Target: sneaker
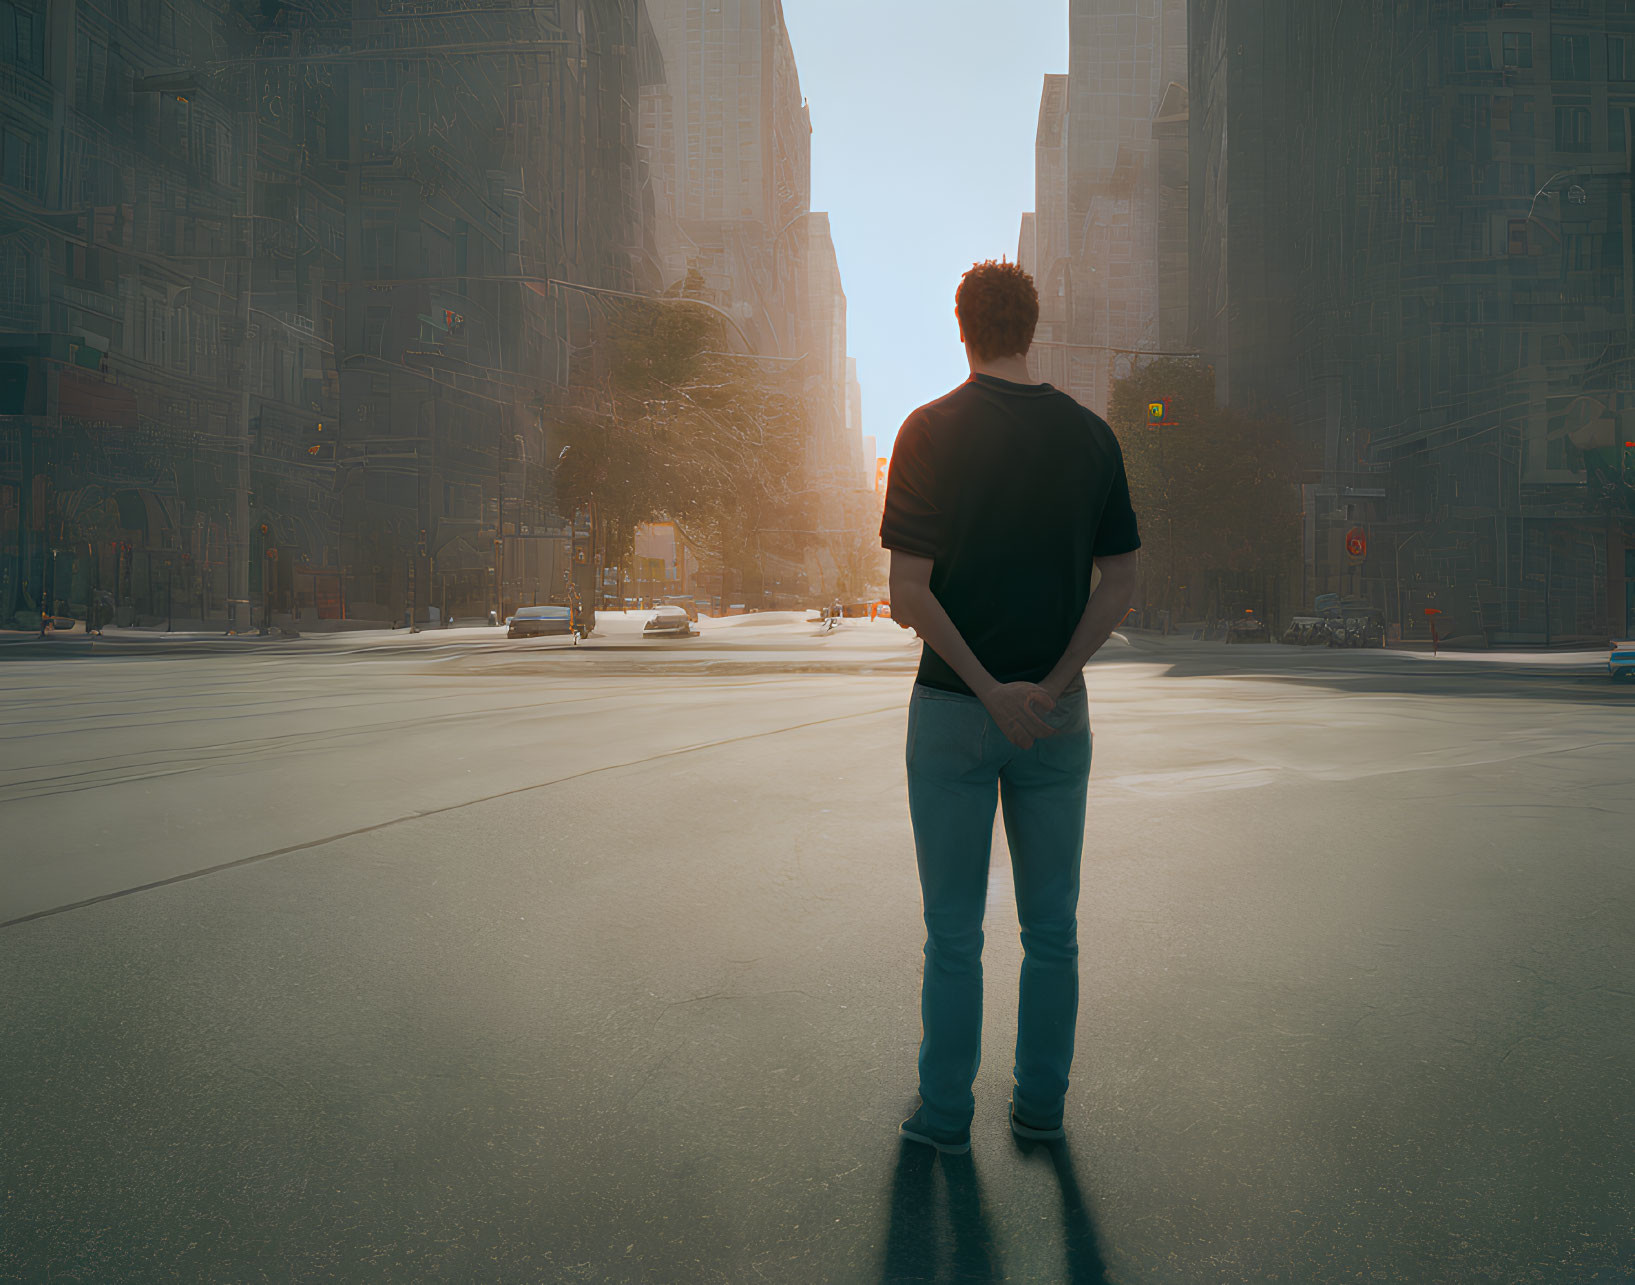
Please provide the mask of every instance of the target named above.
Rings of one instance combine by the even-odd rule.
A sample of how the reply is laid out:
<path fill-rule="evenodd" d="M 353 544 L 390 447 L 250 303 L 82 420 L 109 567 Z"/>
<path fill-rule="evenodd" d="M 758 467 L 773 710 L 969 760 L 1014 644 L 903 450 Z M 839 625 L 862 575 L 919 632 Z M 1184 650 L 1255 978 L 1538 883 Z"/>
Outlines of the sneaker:
<path fill-rule="evenodd" d="M 1010 1110 L 1010 1126 L 1012 1131 L 1018 1138 L 1036 1141 L 1046 1141 L 1065 1139 L 1065 1128 L 1060 1124 L 1050 1127 L 1039 1127 L 1022 1121 L 1016 1114 L 1013 1099 Z"/>
<path fill-rule="evenodd" d="M 950 1154 L 964 1154 L 970 1152 L 970 1134 L 968 1128 L 956 1134 L 927 1128 L 922 1122 L 923 1108 L 899 1126 L 899 1135 L 909 1140 L 932 1146 L 939 1152 Z"/>

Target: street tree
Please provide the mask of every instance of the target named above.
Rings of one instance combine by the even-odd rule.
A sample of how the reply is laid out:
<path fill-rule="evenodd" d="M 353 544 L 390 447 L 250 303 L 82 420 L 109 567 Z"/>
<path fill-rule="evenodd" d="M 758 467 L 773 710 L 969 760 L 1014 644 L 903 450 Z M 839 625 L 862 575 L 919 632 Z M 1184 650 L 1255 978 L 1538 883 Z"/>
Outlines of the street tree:
<path fill-rule="evenodd" d="M 1213 368 L 1190 359 L 1160 358 L 1141 365 L 1113 385 L 1108 418 L 1122 449 L 1142 537 L 1143 593 L 1147 606 L 1181 610 L 1184 585 L 1200 590 L 1226 582 L 1264 584 L 1296 564 L 1300 555 L 1299 482 L 1307 464 L 1286 420 L 1217 406 Z M 1151 423 L 1149 405 L 1163 402 L 1165 424 Z M 1208 608 L 1220 613 L 1227 605 L 1213 600 Z"/>
<path fill-rule="evenodd" d="M 560 426 L 560 437 L 569 448 L 554 478 L 559 500 L 573 506 L 594 498 L 609 539 L 606 554 L 610 565 L 628 564 L 637 528 L 644 523 L 669 519 L 716 570 L 738 572 L 749 585 L 761 581 L 761 531 L 805 527 L 812 521 L 812 488 L 805 483 L 803 454 L 810 418 L 794 363 L 780 365 L 729 353 L 721 321 L 712 311 L 676 303 L 703 288 L 695 272 L 671 291 L 670 301 L 628 301 L 611 310 L 606 327 L 612 355 L 606 380 L 595 396 L 584 397 Z"/>

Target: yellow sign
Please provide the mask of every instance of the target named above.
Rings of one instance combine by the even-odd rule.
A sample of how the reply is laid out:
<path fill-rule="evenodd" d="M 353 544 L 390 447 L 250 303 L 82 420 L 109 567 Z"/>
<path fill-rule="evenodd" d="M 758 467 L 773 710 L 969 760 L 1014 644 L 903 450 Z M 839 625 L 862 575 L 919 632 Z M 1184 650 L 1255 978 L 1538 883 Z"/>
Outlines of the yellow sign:
<path fill-rule="evenodd" d="M 877 458 L 876 462 L 875 483 L 876 492 L 882 492 L 886 489 L 888 474 L 889 459 L 885 458 Z"/>
<path fill-rule="evenodd" d="M 1166 418 L 1166 403 L 1162 401 L 1149 402 L 1147 409 L 1149 424 L 1162 424 Z"/>

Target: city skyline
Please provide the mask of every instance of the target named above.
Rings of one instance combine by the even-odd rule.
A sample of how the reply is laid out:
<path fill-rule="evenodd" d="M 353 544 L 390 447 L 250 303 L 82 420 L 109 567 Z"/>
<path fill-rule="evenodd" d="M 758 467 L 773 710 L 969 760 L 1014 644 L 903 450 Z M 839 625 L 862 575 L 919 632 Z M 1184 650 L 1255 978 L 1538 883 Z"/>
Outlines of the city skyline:
<path fill-rule="evenodd" d="M 874 436 L 879 456 L 885 457 L 907 413 L 960 383 L 968 373 L 953 316 L 953 294 L 963 270 L 983 258 L 1015 257 L 1018 214 L 1032 207 L 1034 160 L 1031 147 L 1044 75 L 1068 70 L 1068 5 L 1062 0 L 1023 0 L 1006 11 L 1006 42 L 991 43 L 992 8 L 978 0 L 901 3 L 886 9 L 852 0 L 784 0 L 785 16 L 812 119 L 812 208 L 829 212 L 847 300 L 851 354 L 858 359 L 865 436 Z M 979 53 L 987 91 L 977 100 L 948 69 Z M 923 218 L 923 203 L 941 193 L 945 203 L 938 221 Z M 957 166 L 977 156 L 985 170 L 966 176 Z M 857 24 L 866 22 L 877 36 L 867 44 L 856 39 Z M 889 120 L 917 121 L 920 129 L 884 130 Z"/>

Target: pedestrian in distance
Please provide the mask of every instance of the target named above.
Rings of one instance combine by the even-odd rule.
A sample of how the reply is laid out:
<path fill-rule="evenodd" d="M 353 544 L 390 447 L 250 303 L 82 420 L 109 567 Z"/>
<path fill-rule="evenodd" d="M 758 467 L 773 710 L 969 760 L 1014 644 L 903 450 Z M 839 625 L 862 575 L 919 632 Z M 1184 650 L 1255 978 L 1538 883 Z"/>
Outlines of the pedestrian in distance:
<path fill-rule="evenodd" d="M 880 536 L 889 552 L 892 618 L 921 637 L 922 653 L 908 710 L 905 764 L 926 931 L 918 1063 L 920 1107 L 900 1127 L 901 1136 L 954 1154 L 968 1151 L 981 1053 L 983 921 L 995 811 L 1002 806 L 1024 949 L 1009 1126 L 1020 1139 L 1062 1138 L 1078 1006 L 1077 906 L 1092 740 L 1083 668 L 1134 603 L 1139 536 L 1119 444 L 1105 421 L 1056 388 L 1033 380 L 1026 361 L 1040 310 L 1034 282 L 1018 265 L 990 260 L 973 266 L 956 290 L 955 313 L 971 372 L 965 383 L 908 415 L 892 449 Z M 992 588 L 996 581 L 1009 587 L 1003 612 Z"/>

